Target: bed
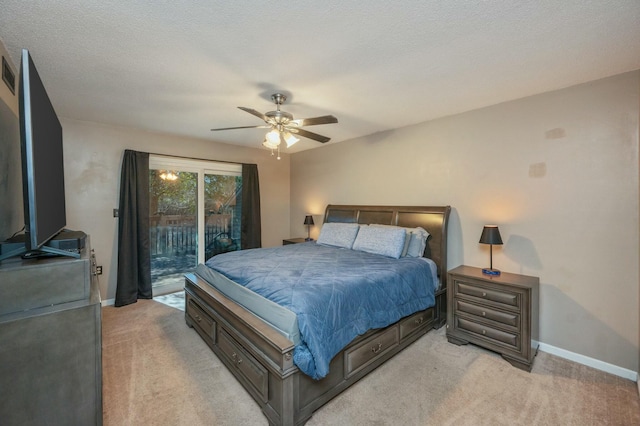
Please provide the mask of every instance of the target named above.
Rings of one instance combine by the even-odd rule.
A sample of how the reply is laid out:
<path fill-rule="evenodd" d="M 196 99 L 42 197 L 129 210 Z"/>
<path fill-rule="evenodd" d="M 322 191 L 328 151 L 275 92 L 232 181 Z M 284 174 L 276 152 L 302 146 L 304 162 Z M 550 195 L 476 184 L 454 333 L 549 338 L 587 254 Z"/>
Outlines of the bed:
<path fill-rule="evenodd" d="M 421 227 L 428 231 L 429 235 L 423 256 L 433 261 L 439 283 L 432 306 L 410 314 L 385 327 L 370 330 L 356 337 L 334 356 L 330 360 L 327 374 L 317 380 L 302 372 L 294 362 L 296 344 L 280 328 L 272 325 L 226 295 L 234 294 L 216 289 L 204 274 L 187 274 L 185 282 L 185 318 L 188 325 L 193 327 L 259 405 L 271 425 L 300 425 L 305 423 L 317 409 L 412 343 L 432 328 L 439 328 L 446 322 L 447 228 L 450 206 L 428 207 L 327 205 L 323 223 L 387 224 L 410 228 Z"/>

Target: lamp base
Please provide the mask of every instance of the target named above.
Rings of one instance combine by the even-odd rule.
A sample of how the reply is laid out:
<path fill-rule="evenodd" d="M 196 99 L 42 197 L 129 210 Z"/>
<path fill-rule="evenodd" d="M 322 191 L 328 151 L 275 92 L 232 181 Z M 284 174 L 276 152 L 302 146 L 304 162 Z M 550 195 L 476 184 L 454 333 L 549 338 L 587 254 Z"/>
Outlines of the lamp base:
<path fill-rule="evenodd" d="M 501 271 L 496 269 L 483 268 L 482 271 L 483 274 L 488 275 L 495 276 L 499 276 L 501 273 Z"/>

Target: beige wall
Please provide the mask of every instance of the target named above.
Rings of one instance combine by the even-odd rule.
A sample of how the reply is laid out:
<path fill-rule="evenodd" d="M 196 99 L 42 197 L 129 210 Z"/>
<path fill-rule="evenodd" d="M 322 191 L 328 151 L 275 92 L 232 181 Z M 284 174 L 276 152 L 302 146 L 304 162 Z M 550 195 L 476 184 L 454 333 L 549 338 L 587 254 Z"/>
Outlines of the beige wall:
<path fill-rule="evenodd" d="M 6 83 L 2 80 L 0 80 L 0 100 L 4 101 L 6 104 L 15 115 L 17 117 L 19 113 L 18 110 L 19 107 L 18 102 L 18 89 L 20 72 L 18 66 L 21 64 L 14 64 L 6 49 L 2 40 L 0 38 L 0 55 L 5 59 L 13 73 L 15 78 L 15 88 L 14 92 L 11 91 Z"/>
<path fill-rule="evenodd" d="M 13 93 L 1 78 L 0 81 L 0 241 L 4 241 L 20 230 L 24 224 L 24 216 L 22 206 L 21 166 L 20 133 L 18 115 L 18 88 L 19 70 L 13 63 L 7 52 L 2 40 L 0 40 L 0 54 L 8 63 L 15 76 L 15 89 Z"/>
<path fill-rule="evenodd" d="M 281 240 L 289 236 L 289 155 L 283 155 L 281 160 L 276 160 L 266 150 L 233 146 L 209 141 L 183 138 L 66 119 L 62 119 L 64 142 L 67 228 L 86 232 L 90 237 L 99 264 L 103 266 L 103 275 L 99 277 L 102 299 L 111 299 L 115 297 L 117 270 L 117 219 L 113 217 L 113 209 L 118 207 L 120 172 L 122 157 L 125 149 L 197 158 L 258 164 L 261 194 L 262 232 L 263 246 L 267 247 L 281 244 Z"/>
<path fill-rule="evenodd" d="M 498 223 L 505 245 L 494 249 L 494 267 L 510 272 L 539 276 L 541 281 L 540 320 L 540 342 L 633 371 L 638 371 L 639 305 L 638 125 L 640 94 L 640 72 L 636 71 L 577 86 L 295 154 L 291 155 L 291 236 L 305 236 L 303 223 L 305 213 L 314 213 L 316 223 L 321 224 L 323 210 L 327 203 L 422 205 L 451 205 L 453 209 L 449 238 L 449 268 L 462 263 L 481 267 L 488 266 L 488 248 L 477 243 L 485 223 Z M 315 226 L 311 235 L 317 235 L 320 226 Z"/>

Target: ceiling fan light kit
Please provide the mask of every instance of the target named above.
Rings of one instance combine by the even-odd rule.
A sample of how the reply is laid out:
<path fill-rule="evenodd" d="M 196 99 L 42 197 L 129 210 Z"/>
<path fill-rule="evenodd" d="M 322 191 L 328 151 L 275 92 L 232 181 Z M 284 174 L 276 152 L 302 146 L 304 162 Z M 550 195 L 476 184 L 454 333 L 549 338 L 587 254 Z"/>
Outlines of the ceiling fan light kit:
<path fill-rule="evenodd" d="M 274 93 L 271 97 L 276 106 L 276 110 L 263 114 L 253 109 L 244 107 L 237 107 L 240 109 L 262 119 L 267 125 L 233 127 L 212 129 L 212 131 L 252 128 L 269 128 L 262 145 L 271 150 L 274 155 L 274 149 L 278 151 L 278 159 L 280 159 L 279 151 L 281 143 L 284 142 L 289 148 L 300 140 L 296 135 L 324 143 L 328 142 L 330 138 L 300 128 L 305 126 L 338 123 L 337 118 L 332 115 L 328 115 L 310 118 L 300 119 L 295 120 L 292 114 L 280 110 L 280 105 L 287 100 L 286 94 L 278 93 Z"/>

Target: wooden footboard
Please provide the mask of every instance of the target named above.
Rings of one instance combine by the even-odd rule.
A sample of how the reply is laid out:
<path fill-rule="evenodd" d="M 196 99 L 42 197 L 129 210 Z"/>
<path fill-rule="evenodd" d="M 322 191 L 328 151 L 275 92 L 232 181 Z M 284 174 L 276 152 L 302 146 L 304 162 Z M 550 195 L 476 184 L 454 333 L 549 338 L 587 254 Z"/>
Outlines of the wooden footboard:
<path fill-rule="evenodd" d="M 383 329 L 373 330 L 357 338 L 333 358 L 328 376 L 317 382 L 300 371 L 293 363 L 294 345 L 265 322 L 226 297 L 197 276 L 189 273 L 185 283 L 186 302 L 185 318 L 188 325 L 194 328 L 259 405 L 271 425 L 302 425 L 312 416 L 313 412 L 409 345 L 436 325 L 436 307 L 415 313 Z"/>

